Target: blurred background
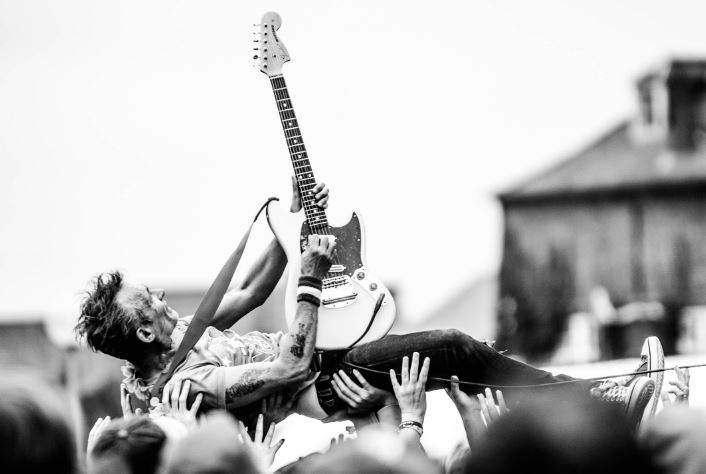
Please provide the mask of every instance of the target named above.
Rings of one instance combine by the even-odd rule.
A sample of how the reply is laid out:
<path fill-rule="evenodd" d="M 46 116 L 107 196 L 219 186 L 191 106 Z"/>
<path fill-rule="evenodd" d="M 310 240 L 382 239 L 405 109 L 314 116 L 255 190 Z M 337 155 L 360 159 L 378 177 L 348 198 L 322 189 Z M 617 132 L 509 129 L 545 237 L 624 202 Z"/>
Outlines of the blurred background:
<path fill-rule="evenodd" d="M 638 356 L 645 335 L 659 335 L 668 355 L 706 353 L 706 137 L 706 5 L 697 1 L 388 1 L 384 2 L 186 1 L 0 1 L 0 364 L 35 372 L 68 388 L 75 402 L 77 422 L 90 424 L 99 416 L 119 413 L 120 362 L 78 347 L 72 334 L 82 293 L 93 276 L 116 268 L 148 286 L 165 288 L 171 307 L 189 315 L 263 201 L 271 194 L 289 201 L 291 167 L 268 80 L 253 64 L 253 25 L 270 9 L 284 18 L 279 34 L 293 60 L 283 68 L 316 176 L 331 188 L 329 222 L 342 226 L 354 209 L 366 220 L 368 267 L 394 291 L 399 311 L 393 333 L 454 326 L 480 339 L 493 339 L 510 355 L 542 365 L 584 364 Z M 236 326 L 238 331 L 283 329 L 281 283 L 268 302 Z M 264 219 L 256 225 L 241 268 L 261 252 L 272 237 Z"/>

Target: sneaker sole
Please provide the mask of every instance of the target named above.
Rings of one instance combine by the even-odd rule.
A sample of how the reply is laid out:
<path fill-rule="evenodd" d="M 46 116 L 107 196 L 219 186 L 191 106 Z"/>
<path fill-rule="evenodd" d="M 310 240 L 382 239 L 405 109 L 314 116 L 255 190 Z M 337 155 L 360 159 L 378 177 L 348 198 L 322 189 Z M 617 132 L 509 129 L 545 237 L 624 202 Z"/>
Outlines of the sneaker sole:
<path fill-rule="evenodd" d="M 664 368 L 664 355 L 662 345 L 657 337 L 651 336 L 646 339 L 643 345 L 642 354 L 647 355 L 647 371 L 662 369 Z M 654 381 L 654 389 L 653 396 L 649 401 L 642 417 L 642 422 L 655 415 L 663 383 L 664 376 L 663 372 L 648 373 L 649 378 Z"/>
<path fill-rule="evenodd" d="M 647 412 L 647 406 L 652 399 L 655 392 L 655 384 L 653 380 L 646 376 L 640 378 L 632 384 L 625 410 L 625 414 L 629 424 L 635 431 L 639 426 L 645 412 Z"/>

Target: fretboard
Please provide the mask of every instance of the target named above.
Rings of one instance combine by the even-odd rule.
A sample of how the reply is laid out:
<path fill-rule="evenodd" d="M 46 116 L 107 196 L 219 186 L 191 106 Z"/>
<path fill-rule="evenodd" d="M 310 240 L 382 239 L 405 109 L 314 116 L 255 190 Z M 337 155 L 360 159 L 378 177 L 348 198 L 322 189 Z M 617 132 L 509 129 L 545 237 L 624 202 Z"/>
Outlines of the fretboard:
<path fill-rule="evenodd" d="M 327 218 L 324 210 L 315 205 L 315 197 L 312 191 L 316 183 L 299 126 L 286 85 L 283 75 L 270 76 L 271 83 L 273 90 L 291 160 L 298 185 L 306 217 L 312 232 L 325 233 L 328 226 Z"/>

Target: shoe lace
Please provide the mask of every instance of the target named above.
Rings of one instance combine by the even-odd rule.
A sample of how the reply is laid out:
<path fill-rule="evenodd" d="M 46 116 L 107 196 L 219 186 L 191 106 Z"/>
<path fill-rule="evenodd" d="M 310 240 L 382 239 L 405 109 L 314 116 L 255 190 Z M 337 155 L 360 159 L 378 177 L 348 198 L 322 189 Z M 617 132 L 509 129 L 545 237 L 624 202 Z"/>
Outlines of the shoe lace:
<path fill-rule="evenodd" d="M 618 385 L 611 388 L 604 392 L 601 396 L 600 400 L 610 403 L 622 403 L 626 400 L 628 388 L 626 386 L 622 386 Z"/>

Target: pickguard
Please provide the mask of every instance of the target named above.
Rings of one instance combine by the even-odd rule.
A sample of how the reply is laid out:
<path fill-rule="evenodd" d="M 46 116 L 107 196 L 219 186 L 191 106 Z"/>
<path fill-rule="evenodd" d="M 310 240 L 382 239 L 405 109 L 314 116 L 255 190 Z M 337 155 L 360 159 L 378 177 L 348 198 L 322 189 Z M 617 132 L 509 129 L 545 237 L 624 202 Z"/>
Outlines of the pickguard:
<path fill-rule="evenodd" d="M 361 225 L 357 215 L 354 211 L 350 220 L 346 225 L 339 227 L 327 227 L 327 235 L 332 235 L 336 237 L 336 245 L 334 265 L 341 265 L 345 268 L 342 273 L 352 278 L 354 272 L 363 266 L 362 257 L 362 236 Z M 303 221 L 300 233 L 300 251 L 304 252 L 308 237 L 312 233 L 307 221 Z"/>

